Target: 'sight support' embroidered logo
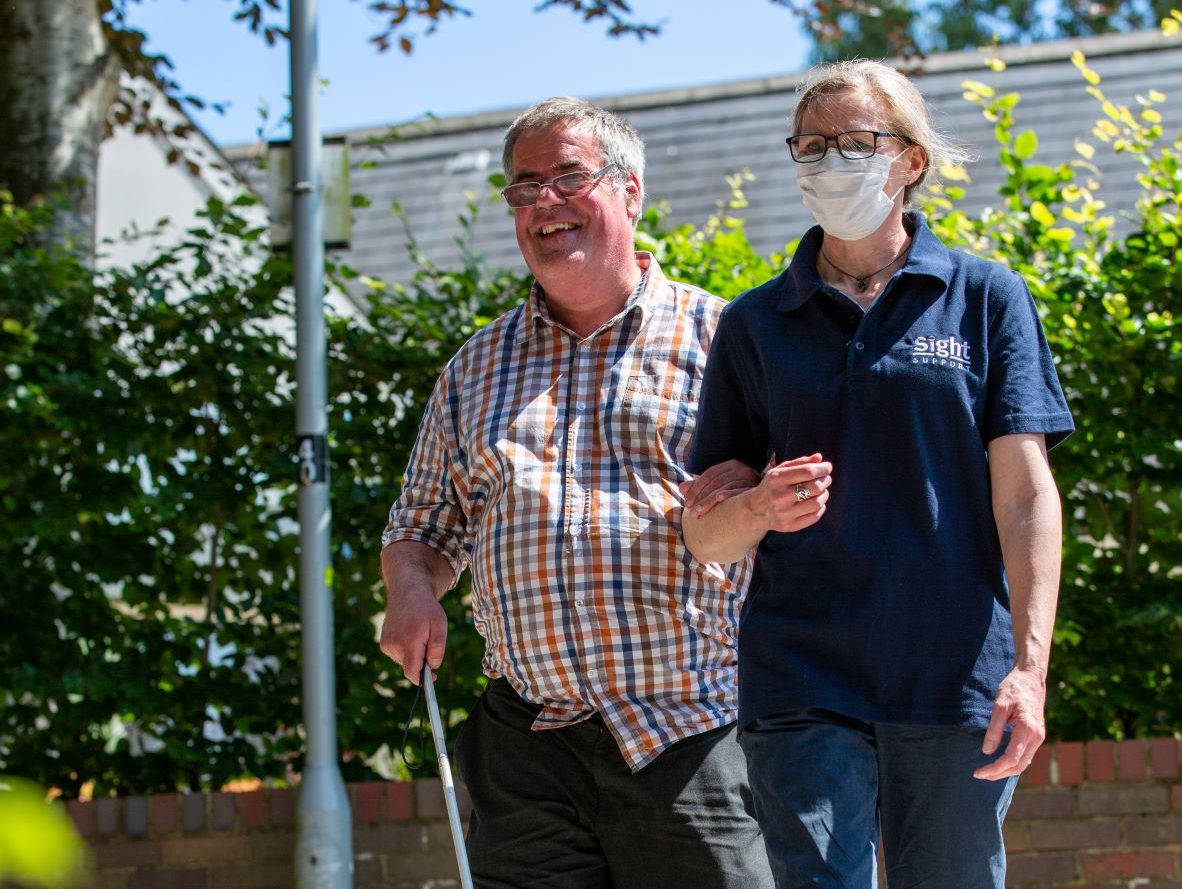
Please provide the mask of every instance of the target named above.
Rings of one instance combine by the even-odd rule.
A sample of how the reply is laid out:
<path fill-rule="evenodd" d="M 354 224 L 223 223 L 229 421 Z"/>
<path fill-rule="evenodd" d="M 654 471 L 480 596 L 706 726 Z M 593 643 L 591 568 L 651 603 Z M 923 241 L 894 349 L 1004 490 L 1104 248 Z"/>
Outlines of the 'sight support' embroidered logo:
<path fill-rule="evenodd" d="M 970 344 L 951 335 L 941 338 L 930 336 L 917 338 L 911 354 L 911 363 L 916 364 L 930 364 L 968 369 L 970 365 Z"/>

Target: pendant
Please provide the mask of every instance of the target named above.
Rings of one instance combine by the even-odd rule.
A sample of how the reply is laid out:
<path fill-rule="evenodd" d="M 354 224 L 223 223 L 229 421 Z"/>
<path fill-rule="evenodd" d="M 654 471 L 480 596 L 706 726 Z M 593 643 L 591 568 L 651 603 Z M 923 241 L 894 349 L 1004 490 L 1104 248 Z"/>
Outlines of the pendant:
<path fill-rule="evenodd" d="M 856 288 L 859 293 L 865 292 L 867 288 L 867 280 L 863 278 L 864 279 L 856 279 Z"/>

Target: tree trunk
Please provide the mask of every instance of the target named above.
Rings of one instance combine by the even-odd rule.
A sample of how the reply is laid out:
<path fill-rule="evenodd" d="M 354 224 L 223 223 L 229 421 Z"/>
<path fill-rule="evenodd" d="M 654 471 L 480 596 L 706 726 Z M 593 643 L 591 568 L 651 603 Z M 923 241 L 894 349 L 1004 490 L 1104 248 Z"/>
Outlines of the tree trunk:
<path fill-rule="evenodd" d="M 98 150 L 105 133 L 107 112 L 116 94 L 119 67 L 102 30 L 98 0 L 0 0 L 0 125 L 0 186 L 11 191 L 17 203 L 24 206 L 61 191 L 67 203 L 49 237 L 85 256 L 93 257 L 95 242 L 95 209 Z"/>

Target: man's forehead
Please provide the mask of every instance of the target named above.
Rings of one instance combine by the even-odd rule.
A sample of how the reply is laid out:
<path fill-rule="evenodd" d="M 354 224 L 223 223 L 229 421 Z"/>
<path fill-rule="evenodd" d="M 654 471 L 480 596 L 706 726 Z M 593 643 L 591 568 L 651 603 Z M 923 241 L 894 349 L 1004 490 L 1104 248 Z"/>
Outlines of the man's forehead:
<path fill-rule="evenodd" d="M 560 171 L 599 165 L 602 152 L 595 137 L 588 132 L 565 123 L 558 124 L 522 133 L 513 147 L 513 160 L 514 178 L 529 178 L 529 174 L 539 174 L 552 171 Z"/>

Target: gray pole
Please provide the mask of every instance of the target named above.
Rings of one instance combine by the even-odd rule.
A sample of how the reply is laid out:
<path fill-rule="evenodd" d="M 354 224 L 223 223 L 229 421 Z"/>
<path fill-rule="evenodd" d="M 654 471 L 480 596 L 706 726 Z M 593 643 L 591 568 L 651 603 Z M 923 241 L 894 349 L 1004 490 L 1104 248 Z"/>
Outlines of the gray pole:
<path fill-rule="evenodd" d="M 297 431 L 299 450 L 300 597 L 301 601 L 303 708 L 307 750 L 297 806 L 296 881 L 297 889 L 351 889 L 353 862 L 350 811 L 337 761 L 336 710 L 333 653 L 333 615 L 330 576 L 330 513 L 327 470 L 326 349 L 323 309 L 323 187 L 320 170 L 320 133 L 318 113 L 317 17 L 316 0 L 290 0 L 290 28 L 292 107 L 292 192 L 293 250 L 297 332 Z"/>

